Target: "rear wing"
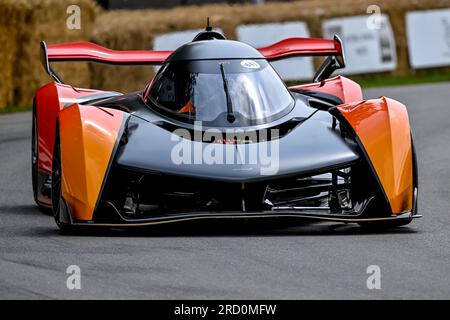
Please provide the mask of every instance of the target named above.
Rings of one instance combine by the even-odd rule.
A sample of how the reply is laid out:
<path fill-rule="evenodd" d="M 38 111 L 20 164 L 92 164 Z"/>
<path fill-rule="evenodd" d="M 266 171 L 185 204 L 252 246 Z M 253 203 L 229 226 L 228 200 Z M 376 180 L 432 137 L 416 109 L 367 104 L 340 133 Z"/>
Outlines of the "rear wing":
<path fill-rule="evenodd" d="M 69 43 L 48 45 L 43 41 L 41 41 L 41 60 L 44 67 L 48 74 L 58 83 L 62 83 L 62 81 L 51 67 L 49 62 L 56 61 L 88 61 L 120 65 L 155 65 L 162 64 L 173 51 L 128 50 L 121 51 L 108 49 L 96 44 L 88 42 L 75 42 Z"/>
<path fill-rule="evenodd" d="M 289 38 L 263 48 L 258 49 L 266 58 L 267 60 L 272 61 L 298 56 L 328 56 L 317 71 L 313 78 L 313 82 L 319 82 L 329 78 L 334 71 L 340 69 L 345 68 L 346 63 L 344 49 L 342 41 L 336 34 L 332 39 L 302 38 Z"/>
<path fill-rule="evenodd" d="M 43 40 L 40 44 L 41 48 L 41 61 L 47 73 L 58 83 L 63 82 L 51 67 L 49 62 L 58 61 L 88 61 L 120 65 L 158 65 L 164 63 L 173 51 L 131 50 L 111 50 L 90 42 L 78 42 L 48 45 Z M 327 74 L 331 74 L 334 70 L 345 67 L 345 60 L 342 42 L 337 35 L 332 39 L 298 38 L 289 38 L 276 43 L 269 46 L 257 49 L 267 60 L 272 61 L 299 56 L 328 56 L 324 64 L 319 70 L 321 74 L 316 74 L 315 78 L 321 78 Z M 333 69 L 330 73 L 330 68 Z"/>
<path fill-rule="evenodd" d="M 269 46 L 258 49 L 265 58 L 270 61 L 278 60 L 296 56 L 343 56 L 343 47 L 342 42 L 338 36 L 334 36 L 334 39 L 301 38 L 289 38 L 276 43 Z"/>

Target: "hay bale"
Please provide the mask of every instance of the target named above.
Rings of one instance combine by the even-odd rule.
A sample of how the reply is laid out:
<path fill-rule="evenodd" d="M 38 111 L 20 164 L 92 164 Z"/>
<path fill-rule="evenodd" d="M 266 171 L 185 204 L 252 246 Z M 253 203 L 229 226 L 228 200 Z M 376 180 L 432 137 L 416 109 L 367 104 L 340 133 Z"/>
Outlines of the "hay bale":
<path fill-rule="evenodd" d="M 307 23 L 312 37 L 322 37 L 322 20 L 332 18 L 366 14 L 367 7 L 372 4 L 374 0 L 342 0 L 338 3 L 334 0 L 307 0 L 284 3 L 268 3 L 261 5 L 244 4 L 191 6 L 160 10 L 119 10 L 102 13 L 93 0 L 0 0 L 0 42 L 3 46 L 0 58 L 0 65 L 3 75 L 0 90 L 0 106 L 11 105 L 29 105 L 36 88 L 51 80 L 42 69 L 39 58 L 39 41 L 44 40 L 48 43 L 55 43 L 85 40 L 92 40 L 106 47 L 114 49 L 150 49 L 155 35 L 169 32 L 203 28 L 209 15 L 213 26 L 221 28 L 229 39 L 236 39 L 235 30 L 238 25 L 245 24 L 295 21 L 301 20 Z M 141 89 L 155 73 L 153 67 L 123 67 L 71 62 L 55 64 L 55 69 L 67 83 L 80 87 L 92 87 L 126 92 Z M 405 13 L 409 11 L 443 8 L 447 8 L 450 0 L 386 0 L 378 3 L 382 12 L 389 15 L 396 39 L 398 66 L 391 74 L 406 75 L 413 73 L 409 66 L 405 25 Z M 81 30 L 70 30 L 66 29 L 67 7 L 73 4 L 81 7 Z M 439 68 L 447 73 L 450 68 Z M 319 63 L 319 59 L 315 59 L 316 67 Z M 419 69 L 418 73 L 428 71 Z"/>
<path fill-rule="evenodd" d="M 410 11 L 440 9 L 447 9 L 450 5 L 450 0 L 402 0 L 400 1 L 390 1 L 389 14 L 396 39 L 397 59 L 398 63 L 397 68 L 394 74 L 403 76 L 416 73 L 420 74 L 430 72 L 426 69 L 417 71 L 412 70 L 409 63 L 409 57 L 406 30 L 406 13 Z M 438 69 L 442 72 L 450 72 L 450 67 L 447 67 Z"/>
<path fill-rule="evenodd" d="M 160 10 L 141 10 L 137 11 L 123 10 L 104 12 L 98 16 L 93 32 L 92 39 L 99 44 L 114 49 L 150 49 L 155 35 L 170 32 L 201 28 L 205 27 L 206 17 L 211 17 L 212 25 L 223 29 L 226 36 L 231 39 L 235 39 L 235 29 L 238 25 L 245 24 L 293 21 L 301 20 L 306 22 L 312 37 L 322 37 L 322 23 L 325 19 L 366 14 L 368 6 L 373 4 L 373 0 L 342 0 L 337 3 L 335 0 L 306 0 L 286 3 L 268 3 L 261 5 L 242 4 L 228 5 L 214 5 L 192 6 Z M 398 62 L 397 69 L 390 73 L 397 75 L 404 75 L 413 72 L 409 68 L 405 26 L 405 13 L 409 11 L 426 9 L 447 8 L 450 0 L 387 0 L 378 2 L 382 13 L 390 15 L 391 24 L 396 38 Z M 91 84 L 96 87 L 126 92 L 141 89 L 153 75 L 151 68 L 97 66 L 91 68 Z M 315 59 L 316 68 L 320 63 L 320 59 Z"/>
<path fill-rule="evenodd" d="M 17 50 L 18 54 L 15 64 L 16 70 L 16 74 L 14 80 L 14 103 L 18 105 L 30 105 L 32 101 L 32 97 L 36 89 L 52 79 L 43 71 L 39 57 L 39 43 L 42 39 L 48 43 L 56 43 L 85 40 L 89 40 L 91 34 L 95 16 L 99 10 L 96 4 L 91 0 L 20 0 L 17 2 L 24 2 L 26 7 L 26 22 L 20 30 L 20 39 Z M 90 83 L 89 68 L 87 63 L 71 63 L 66 62 L 59 63 L 54 67 L 62 79 L 71 84 L 82 87 L 89 87 Z M 68 30 L 66 22 L 68 15 L 66 11 L 69 5 L 78 5 L 81 10 L 81 29 Z"/>
<path fill-rule="evenodd" d="M 25 22 L 25 12 L 23 3 L 17 2 L 12 2 L 8 0 L 0 0 L 0 42 L 2 46 L 0 57 L 0 70 L 2 70 L 2 83 L 0 87 L 0 108 L 11 105 L 13 104 L 14 84 L 14 64 L 18 49 L 17 46 L 19 38 L 19 33 L 18 31 Z"/>
<path fill-rule="evenodd" d="M 313 6 L 302 10 L 297 10 L 298 6 L 304 2 L 297 3 L 273 3 L 257 6 L 248 4 L 240 5 L 211 5 L 182 7 L 165 10 L 151 10 L 129 11 L 125 10 L 106 12 L 98 16 L 93 34 L 93 40 L 98 43 L 109 48 L 121 50 L 132 49 L 152 49 L 153 38 L 158 34 L 189 29 L 200 29 L 205 27 L 207 16 L 211 17 L 212 26 L 220 27 L 228 38 L 235 39 L 235 28 L 239 25 L 244 23 L 267 22 L 297 20 L 304 20 L 312 14 Z M 104 89 L 112 89 L 124 92 L 141 89 L 152 77 L 152 69 L 131 67 L 123 67 L 93 66 L 91 83 L 96 87 Z"/>

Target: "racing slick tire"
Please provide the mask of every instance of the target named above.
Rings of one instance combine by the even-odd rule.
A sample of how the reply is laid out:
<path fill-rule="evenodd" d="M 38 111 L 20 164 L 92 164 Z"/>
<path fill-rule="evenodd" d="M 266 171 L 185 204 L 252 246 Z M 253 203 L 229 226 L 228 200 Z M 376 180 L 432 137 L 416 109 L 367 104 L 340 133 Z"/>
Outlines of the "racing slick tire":
<path fill-rule="evenodd" d="M 73 225 L 71 225 L 70 220 L 69 211 L 66 203 L 62 195 L 61 181 L 62 179 L 61 152 L 59 134 L 59 127 L 57 124 L 52 164 L 51 187 L 51 192 L 52 210 L 55 221 L 58 227 L 63 231 L 74 231 Z"/>
<path fill-rule="evenodd" d="M 34 200 L 38 207 L 44 214 L 48 215 L 52 215 L 52 210 L 50 207 L 44 206 L 38 201 L 38 178 L 39 180 L 38 173 L 38 140 L 37 121 L 37 117 L 35 107 L 33 107 L 32 118 L 32 130 L 31 153 L 31 164 L 32 180 L 32 184 L 33 194 Z"/>

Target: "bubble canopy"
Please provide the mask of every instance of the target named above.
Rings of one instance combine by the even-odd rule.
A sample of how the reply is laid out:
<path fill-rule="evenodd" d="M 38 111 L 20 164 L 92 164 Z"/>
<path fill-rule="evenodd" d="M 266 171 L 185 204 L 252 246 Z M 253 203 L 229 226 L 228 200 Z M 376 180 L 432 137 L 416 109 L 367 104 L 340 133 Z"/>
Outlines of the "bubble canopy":
<path fill-rule="evenodd" d="M 213 39 L 211 40 L 205 40 L 189 42 L 180 47 L 176 50 L 167 58 L 166 62 L 175 61 L 209 60 L 212 59 L 264 59 L 265 57 L 258 50 L 247 44 L 242 42 L 230 40 Z"/>
<path fill-rule="evenodd" d="M 249 58 L 241 59 L 180 60 L 170 61 L 164 64 L 154 79 L 147 99 L 148 103 L 159 111 L 179 120 L 188 122 L 201 121 L 210 126 L 245 126 L 268 123 L 277 119 L 288 113 L 293 107 L 295 102 L 288 89 L 269 63 L 263 58 L 253 59 Z M 230 121 L 230 112 L 233 116 Z"/>

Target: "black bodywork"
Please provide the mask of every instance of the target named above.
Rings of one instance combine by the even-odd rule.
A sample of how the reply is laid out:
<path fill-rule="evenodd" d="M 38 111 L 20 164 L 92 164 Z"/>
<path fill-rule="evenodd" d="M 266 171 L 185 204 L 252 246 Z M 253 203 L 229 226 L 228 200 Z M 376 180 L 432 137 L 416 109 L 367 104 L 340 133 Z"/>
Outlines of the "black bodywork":
<path fill-rule="evenodd" d="M 391 216 L 390 206 L 370 166 L 349 129 L 326 110 L 333 104 L 329 96 L 292 91 L 295 101 L 295 106 L 290 113 L 272 123 L 250 128 L 254 132 L 270 129 L 279 129 L 278 137 L 269 137 L 265 143 L 271 144 L 276 139 L 279 146 L 279 168 L 275 174 L 261 175 L 262 163 L 206 164 L 174 164 L 170 157 L 174 145 L 185 138 L 173 141 L 174 131 L 182 127 L 195 134 L 194 124 L 174 120 L 161 114 L 144 102 L 143 92 L 113 97 L 94 104 L 98 106 L 123 110 L 130 114 L 102 190 L 94 218 L 95 223 L 114 224 L 153 223 L 207 216 L 295 216 L 345 221 L 356 221 L 369 218 L 386 218 Z M 212 143 L 239 156 L 246 155 L 253 142 L 240 137 L 231 143 L 209 141 L 195 142 L 201 145 L 202 150 Z"/>

